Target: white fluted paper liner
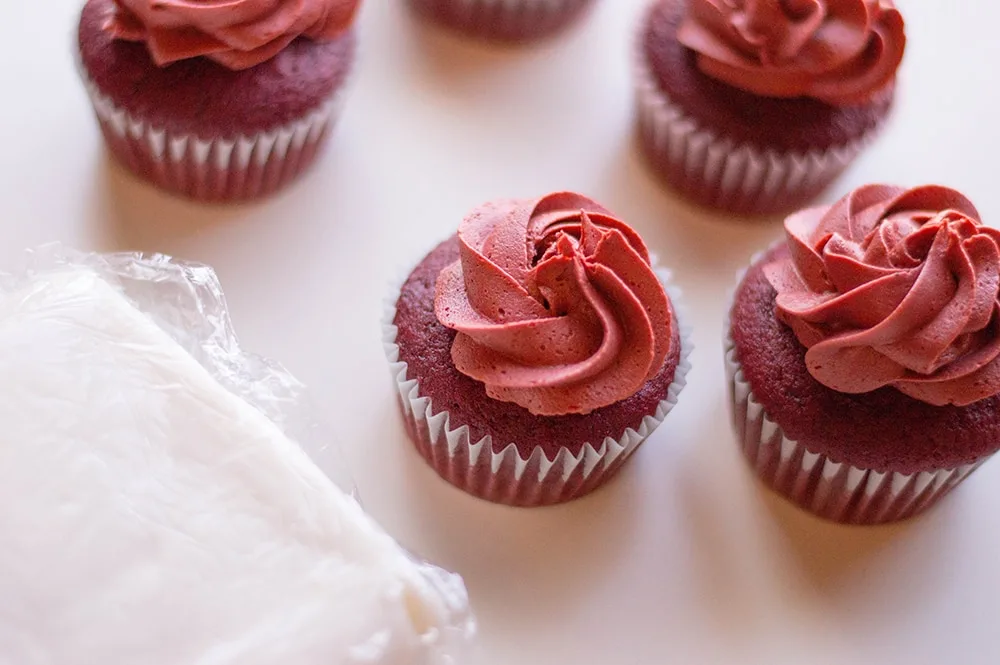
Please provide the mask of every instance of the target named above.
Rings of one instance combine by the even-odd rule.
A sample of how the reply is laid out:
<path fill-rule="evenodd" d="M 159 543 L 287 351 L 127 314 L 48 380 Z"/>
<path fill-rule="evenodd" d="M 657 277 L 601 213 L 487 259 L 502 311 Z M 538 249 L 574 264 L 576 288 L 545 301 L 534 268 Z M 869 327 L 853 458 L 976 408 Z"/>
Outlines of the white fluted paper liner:
<path fill-rule="evenodd" d="M 314 162 L 319 148 L 337 120 L 344 101 L 347 82 L 338 85 L 334 92 L 314 110 L 295 122 L 250 136 L 204 138 L 191 134 L 170 132 L 122 109 L 100 91 L 80 64 L 79 70 L 108 147 L 114 156 L 133 172 L 163 189 L 192 199 L 206 201 L 237 201 L 254 199 L 272 194 L 295 179 Z"/>
<path fill-rule="evenodd" d="M 606 482 L 663 421 L 676 404 L 690 368 L 689 356 L 693 348 L 690 329 L 685 323 L 681 291 L 672 285 L 669 271 L 658 269 L 657 274 L 665 286 L 672 303 L 681 341 L 680 359 L 666 397 L 659 403 L 654 413 L 644 417 L 638 429 L 629 428 L 617 439 L 607 437 L 597 447 L 588 441 L 576 454 L 564 447 L 551 459 L 539 447 L 527 458 L 522 457 L 512 442 L 497 453 L 493 449 L 491 436 L 472 442 L 467 425 L 452 424 L 450 412 L 435 410 L 430 398 L 422 395 L 418 381 L 408 375 L 407 363 L 400 361 L 394 322 L 398 297 L 409 270 L 394 283 L 384 304 L 382 324 L 383 344 L 408 432 L 422 455 L 441 477 L 464 491 L 492 502 L 520 506 L 541 506 L 565 502 L 583 496 Z"/>
<path fill-rule="evenodd" d="M 724 325 L 724 359 L 733 422 L 740 447 L 758 477 L 773 490 L 803 508 L 822 518 L 841 523 L 873 525 L 903 520 L 923 512 L 942 498 L 991 456 L 987 455 L 972 463 L 949 469 L 930 469 L 910 474 L 863 469 L 811 451 L 804 445 L 789 438 L 758 401 L 744 375 L 731 333 L 728 315 Z M 754 265 L 764 256 L 761 252 L 750 261 Z M 737 281 L 741 283 L 746 271 L 740 271 Z"/>
<path fill-rule="evenodd" d="M 634 53 L 637 118 L 639 138 L 652 166 L 669 184 L 702 204 L 738 213 L 759 214 L 788 211 L 801 206 L 817 195 L 838 176 L 877 135 L 876 129 L 854 142 L 828 149 L 801 153 L 759 149 L 745 144 L 741 145 L 701 124 L 673 102 L 660 85 L 647 60 L 640 35 Z"/>
<path fill-rule="evenodd" d="M 409 0 L 410 5 L 423 15 L 458 30 L 487 39 L 510 40 L 541 38 L 559 30 L 574 20 L 593 0 Z"/>

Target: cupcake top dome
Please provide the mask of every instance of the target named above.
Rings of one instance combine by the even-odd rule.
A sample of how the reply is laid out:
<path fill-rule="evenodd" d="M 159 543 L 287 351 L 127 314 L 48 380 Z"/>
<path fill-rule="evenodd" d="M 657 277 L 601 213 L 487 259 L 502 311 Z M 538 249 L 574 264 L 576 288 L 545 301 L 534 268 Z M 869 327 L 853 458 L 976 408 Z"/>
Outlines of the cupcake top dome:
<path fill-rule="evenodd" d="M 697 54 L 697 66 L 710 77 L 753 94 L 770 97 L 809 97 L 837 106 L 847 106 L 867 102 L 891 84 L 904 55 L 905 39 L 903 18 L 891 0 L 690 0 L 688 12 L 678 32 L 678 40 Z"/>
<path fill-rule="evenodd" d="M 435 315 L 443 325 L 458 332 L 451 351 L 457 370 L 484 384 L 490 398 L 516 403 L 536 415 L 585 414 L 631 396 L 660 371 L 671 348 L 674 331 L 667 294 L 653 270 L 648 251 L 636 232 L 596 202 L 574 193 L 555 193 L 536 199 L 493 202 L 479 207 L 463 220 L 458 233 L 461 258 L 441 271 L 436 284 Z"/>
<path fill-rule="evenodd" d="M 909 189 L 885 185 L 869 185 L 855 190 L 831 207 L 808 209 L 790 216 L 785 224 L 790 255 L 765 266 L 765 276 L 777 292 L 776 313 L 807 349 L 805 361 L 809 373 L 825 386 L 844 393 L 865 393 L 888 385 L 914 398 L 933 405 L 967 405 L 1000 392 L 1000 231 L 984 226 L 973 203 L 953 189 L 933 185 Z"/>
<path fill-rule="evenodd" d="M 351 25 L 360 0 L 303 0 L 296 2 L 281 0 L 115 0 L 105 28 L 117 38 L 129 41 L 144 42 L 154 61 L 161 66 L 185 59 L 204 56 L 232 70 L 248 69 L 270 59 L 300 36 L 320 41 L 334 40 Z"/>

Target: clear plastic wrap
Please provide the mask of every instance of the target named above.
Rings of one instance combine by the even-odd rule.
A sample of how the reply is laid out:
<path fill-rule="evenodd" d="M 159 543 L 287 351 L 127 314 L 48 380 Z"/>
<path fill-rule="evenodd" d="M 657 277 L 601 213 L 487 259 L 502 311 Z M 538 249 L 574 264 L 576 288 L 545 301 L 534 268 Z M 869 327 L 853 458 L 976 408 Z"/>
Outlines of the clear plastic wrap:
<path fill-rule="evenodd" d="M 15 461 L 0 470 L 0 483 L 5 489 L 0 525 L 6 545 L 0 568 L 15 573 L 0 583 L 0 660 L 73 663 L 142 660 L 152 665 L 177 661 L 267 665 L 293 661 L 301 664 L 450 665 L 462 662 L 475 628 L 465 590 L 459 577 L 413 559 L 359 509 L 342 457 L 312 413 L 303 385 L 278 364 L 242 350 L 233 330 L 221 288 L 213 269 L 159 255 L 76 253 L 51 245 L 29 253 L 24 271 L 0 275 L 0 343 L 9 355 L 0 362 L 0 390 L 10 391 L 0 407 L 11 437 L 2 453 Z M 63 513 L 79 512 L 70 522 Z"/>

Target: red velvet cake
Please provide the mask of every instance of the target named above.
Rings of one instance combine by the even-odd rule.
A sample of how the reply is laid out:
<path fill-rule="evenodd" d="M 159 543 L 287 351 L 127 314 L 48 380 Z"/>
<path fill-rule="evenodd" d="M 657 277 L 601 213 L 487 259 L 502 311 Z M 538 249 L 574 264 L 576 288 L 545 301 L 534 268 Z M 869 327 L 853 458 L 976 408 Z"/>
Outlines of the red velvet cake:
<path fill-rule="evenodd" d="M 242 201 L 265 196 L 282 188 L 312 164 L 335 119 L 341 95 L 354 61 L 355 40 L 351 27 L 357 0 L 315 0 L 297 5 L 295 12 L 279 12 L 252 2 L 228 3 L 225 8 L 199 7 L 176 0 L 89 0 L 82 11 L 78 35 L 81 69 L 107 145 L 117 160 L 137 175 L 170 192 L 203 201 Z"/>
<path fill-rule="evenodd" d="M 930 507 L 1000 448 L 1000 232 L 981 225 L 975 207 L 955 191 L 933 186 L 911 189 L 874 185 L 860 188 L 831 208 L 804 210 L 785 221 L 788 241 L 766 253 L 751 266 L 736 291 L 726 347 L 736 428 L 745 453 L 764 482 L 804 508 L 834 521 L 869 524 L 905 519 Z"/>
<path fill-rule="evenodd" d="M 517 43 L 533 41 L 551 36 L 565 29 L 578 20 L 593 4 L 594 0 L 407 0 L 412 9 L 419 15 L 458 33 L 490 41 Z"/>
<path fill-rule="evenodd" d="M 754 3 L 720 3 L 713 0 L 657 0 L 648 12 L 637 46 L 638 122 L 641 145 L 652 167 L 669 185 L 700 204 L 739 213 L 758 214 L 791 211 L 813 198 L 841 173 L 881 127 L 891 107 L 896 69 L 901 61 L 905 44 L 902 18 L 889 0 L 821 0 L 798 9 L 776 0 Z"/>
<path fill-rule="evenodd" d="M 480 206 L 464 220 L 457 235 L 439 245 L 419 263 L 392 298 L 386 316 L 386 343 L 408 431 L 422 456 L 448 481 L 471 494 L 499 503 L 534 507 L 581 497 L 607 481 L 672 408 L 686 379 L 688 347 L 677 322 L 675 307 L 650 262 L 646 248 L 635 232 L 593 201 L 565 192 L 532 201 L 504 201 Z"/>

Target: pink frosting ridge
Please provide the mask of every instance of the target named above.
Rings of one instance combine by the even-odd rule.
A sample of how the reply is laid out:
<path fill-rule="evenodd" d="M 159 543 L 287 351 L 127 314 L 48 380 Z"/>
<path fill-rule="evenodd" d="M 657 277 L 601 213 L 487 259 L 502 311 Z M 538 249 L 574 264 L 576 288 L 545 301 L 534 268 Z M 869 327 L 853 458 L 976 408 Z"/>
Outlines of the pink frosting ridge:
<path fill-rule="evenodd" d="M 867 102 L 890 85 L 902 60 L 905 46 L 904 21 L 891 0 L 689 0 L 689 11 L 678 32 L 678 41 L 698 53 L 697 64 L 705 74 L 730 85 L 758 95 L 772 97 L 811 97 L 834 105 L 843 106 Z"/>
<path fill-rule="evenodd" d="M 967 405 L 1000 392 L 1000 231 L 983 226 L 975 206 L 955 190 L 933 185 L 909 189 L 883 185 L 867 185 L 856 190 L 831 207 L 804 210 L 789 217 L 785 223 L 790 258 L 767 265 L 764 272 L 777 293 L 777 314 L 807 349 L 805 361 L 810 374 L 825 386 L 844 393 L 865 393 L 888 385 L 931 405 Z"/>
<path fill-rule="evenodd" d="M 672 345 L 672 312 L 665 290 L 651 267 L 649 253 L 637 233 L 594 201 L 574 193 L 556 193 L 533 200 L 503 201 L 482 205 L 466 217 L 459 228 L 460 260 L 441 271 L 436 284 L 435 313 L 441 324 L 458 331 L 451 353 L 458 371 L 484 383 L 489 397 L 521 405 L 535 415 L 585 414 L 631 396 L 660 371 Z"/>
<path fill-rule="evenodd" d="M 161 67 L 180 60 L 202 56 L 209 58 L 230 69 L 239 70 L 252 67 L 270 59 L 301 35 L 319 41 L 335 39 L 351 25 L 360 0 L 114 0 L 114 7 L 105 27 L 117 39 L 144 42 L 155 62 Z"/>

